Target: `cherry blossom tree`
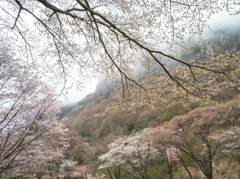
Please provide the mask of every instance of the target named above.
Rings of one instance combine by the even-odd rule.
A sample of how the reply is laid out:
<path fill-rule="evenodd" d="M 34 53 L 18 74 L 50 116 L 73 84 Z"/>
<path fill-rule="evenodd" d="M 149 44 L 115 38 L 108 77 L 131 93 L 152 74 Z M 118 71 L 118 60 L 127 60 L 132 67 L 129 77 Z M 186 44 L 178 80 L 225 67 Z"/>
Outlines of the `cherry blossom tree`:
<path fill-rule="evenodd" d="M 233 127 L 232 127 L 227 130 L 223 130 L 216 134 L 213 138 L 221 143 L 223 143 L 222 152 L 226 153 L 228 155 L 233 155 L 235 157 L 239 157 L 240 143 L 240 128 L 239 126 L 235 126 Z"/>
<path fill-rule="evenodd" d="M 174 164 L 176 168 L 176 164 L 181 160 L 179 158 L 180 154 L 179 149 L 176 148 L 172 146 L 171 146 L 169 147 L 166 148 L 166 147 L 162 150 L 161 151 L 163 154 L 167 162 L 169 172 L 168 170 L 168 172 L 170 176 L 170 179 L 173 179 L 173 170 Z"/>
<path fill-rule="evenodd" d="M 220 145 L 220 143 L 213 140 L 211 136 L 216 132 L 216 121 L 209 120 L 208 114 L 214 111 L 214 107 L 206 107 L 204 108 L 196 109 L 190 112 L 189 114 L 173 118 L 170 122 L 156 128 L 151 131 L 152 141 L 153 146 L 158 148 L 162 148 L 162 146 L 172 146 L 181 152 L 186 154 L 192 158 L 196 163 L 205 176 L 209 179 L 213 178 L 213 159 Z M 189 174 L 190 178 L 192 177 L 184 162 L 183 158 L 176 152 L 175 152 Z"/>
<path fill-rule="evenodd" d="M 102 173 L 103 172 L 105 176 L 109 177 L 111 179 L 121 179 L 122 174 L 122 170 L 123 170 L 121 166 L 119 165 L 120 166 L 116 166 L 108 167 L 107 166 L 106 171 L 105 173 L 102 169 Z"/>
<path fill-rule="evenodd" d="M 77 167 L 75 173 L 74 171 L 74 176 L 78 176 L 76 177 L 83 176 L 85 178 L 86 178 L 86 174 L 90 173 L 90 169 L 89 169 L 85 166 L 79 166 L 81 167 Z"/>
<path fill-rule="evenodd" d="M 73 172 L 74 170 L 75 172 L 77 162 L 75 161 L 63 160 L 63 164 L 61 166 L 59 170 L 60 173 L 64 175 L 67 179 L 70 178 L 70 177 Z"/>
<path fill-rule="evenodd" d="M 47 135 L 49 131 L 57 125 L 57 120 L 55 116 L 59 110 L 58 103 L 55 98 L 55 94 L 51 87 L 42 81 L 38 74 L 34 73 L 31 67 L 27 65 L 24 61 L 16 57 L 6 44 L 1 43 L 0 56 L 0 152 L 0 174 L 4 176 L 12 171 L 17 173 L 20 172 L 25 172 L 17 168 L 25 165 L 25 168 L 28 169 L 28 164 L 26 158 L 28 158 L 25 152 L 32 149 L 33 145 L 38 139 Z"/>
<path fill-rule="evenodd" d="M 62 123 L 58 122 L 56 122 L 58 123 L 40 138 L 34 141 L 26 148 L 22 151 L 20 153 L 17 158 L 22 162 L 18 165 L 10 169 L 5 172 L 3 172 L 3 176 L 8 177 L 32 176 L 29 174 L 34 172 L 36 177 L 39 179 L 41 179 L 44 174 L 47 173 L 52 173 L 52 171 L 47 170 L 52 167 L 54 164 L 53 162 L 63 158 L 64 151 L 67 149 L 68 145 L 67 140 L 68 142 L 68 138 L 64 137 L 66 136 L 65 131 L 66 131 L 63 127 Z M 32 136 L 28 137 L 32 139 Z M 56 135 L 57 133 L 57 136 L 53 136 Z"/>
<path fill-rule="evenodd" d="M 219 113 L 221 113 L 216 117 L 227 118 L 227 122 L 220 122 L 220 125 L 225 127 L 222 127 L 222 130 L 218 131 L 213 137 L 213 139 L 224 145 L 222 147 L 222 152 L 226 153 L 228 155 L 232 155 L 235 157 L 239 157 L 240 141 L 240 123 L 239 119 L 240 113 L 240 95 L 236 95 L 236 96 L 232 105 L 230 104 L 228 105 L 229 107 L 223 111 L 227 111 L 227 115 L 222 112 L 223 110 L 224 109 L 219 109 Z"/>
<path fill-rule="evenodd" d="M 180 160 L 178 157 L 178 156 L 180 152 L 178 151 L 180 150 L 174 147 L 169 147 L 171 148 L 167 148 L 166 152 L 168 161 L 170 161 L 179 162 Z"/>
<path fill-rule="evenodd" d="M 58 165 L 64 157 L 64 152 L 68 149 L 69 145 L 68 143 L 69 139 L 67 135 L 66 136 L 67 129 L 65 129 L 63 124 L 59 121 L 48 133 L 44 135 L 44 137 L 39 140 L 35 141 L 39 143 L 38 145 L 35 143 L 31 144 L 33 145 L 32 153 L 30 153 L 31 157 L 30 162 L 28 163 L 32 163 L 32 169 L 30 170 L 36 173 L 36 177 L 39 179 L 44 175 L 42 174 L 49 173 L 51 176 L 53 172 L 53 167 Z"/>
<path fill-rule="evenodd" d="M 116 167 L 120 166 L 122 170 L 123 170 L 127 173 L 133 178 L 138 178 L 147 179 L 148 177 L 148 172 L 149 164 L 151 160 L 156 160 L 159 156 L 159 154 L 157 150 L 153 148 L 150 148 L 150 139 L 148 133 L 151 129 L 147 128 L 143 130 L 131 135 L 127 137 L 121 138 L 116 140 L 112 143 L 108 145 L 108 146 L 110 150 L 105 154 L 101 155 L 99 158 L 101 162 L 101 163 L 98 169 L 108 169 L 112 167 L 116 169 Z M 108 172 L 107 176 L 111 177 Z"/>
<path fill-rule="evenodd" d="M 185 102 L 200 100 L 210 100 L 210 96 L 217 93 L 224 87 L 235 86 L 239 85 L 238 73 L 239 67 L 237 52 L 229 51 L 219 54 L 209 51 L 204 53 L 188 62 L 184 59 L 178 58 L 178 51 L 189 51 L 184 42 L 185 34 L 199 34 L 201 40 L 204 27 L 210 27 L 206 22 L 212 15 L 225 10 L 234 15 L 239 14 L 239 3 L 233 0 L 227 1 L 191 0 L 184 2 L 169 0 L 156 1 L 148 0 L 108 0 L 104 1 L 94 0 L 72 0 L 66 1 L 38 0 L 34 1 L 28 0 L 2 0 L 1 5 L 1 27 L 5 33 L 17 34 L 22 40 L 19 49 L 25 48 L 25 56 L 31 57 L 33 62 L 55 82 L 62 81 L 64 90 L 68 85 L 69 81 L 76 80 L 78 87 L 83 87 L 82 81 L 91 76 L 95 77 L 101 74 L 113 79 L 119 78 L 120 86 L 115 87 L 119 90 L 117 97 L 122 96 L 126 103 L 129 96 L 133 96 L 131 103 L 143 104 L 151 102 L 164 101 L 163 96 L 170 91 L 178 98 Z M 135 76 L 135 66 L 142 64 L 148 67 L 140 77 Z M 165 64 L 168 60 L 172 63 L 181 64 L 172 70 Z M 161 73 L 154 77 L 156 70 Z M 217 82 L 219 78 L 225 79 L 221 82 Z M 162 46 L 167 47 L 164 51 Z M 184 98 L 178 96 L 188 96 Z"/>

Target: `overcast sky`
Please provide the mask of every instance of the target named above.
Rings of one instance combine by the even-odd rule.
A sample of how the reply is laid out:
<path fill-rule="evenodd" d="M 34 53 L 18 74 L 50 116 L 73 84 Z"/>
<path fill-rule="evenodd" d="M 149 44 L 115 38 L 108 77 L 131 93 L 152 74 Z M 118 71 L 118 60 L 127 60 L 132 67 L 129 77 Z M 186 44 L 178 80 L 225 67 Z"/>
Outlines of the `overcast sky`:
<path fill-rule="evenodd" d="M 70 91 L 69 89 L 67 98 L 69 99 L 65 99 L 65 97 L 63 95 L 59 97 L 59 99 L 62 103 L 62 105 L 70 104 L 78 102 L 81 100 L 87 95 L 94 92 L 96 88 L 96 86 L 98 82 L 98 80 L 96 79 L 89 79 L 89 81 L 86 81 L 85 84 L 85 88 L 84 88 L 80 91 L 81 90 L 77 90 L 74 86 Z"/>
<path fill-rule="evenodd" d="M 214 14 L 208 22 L 211 26 L 211 27 L 218 28 L 218 29 L 221 28 L 226 28 L 230 29 L 235 28 L 240 26 L 240 14 L 231 16 L 226 12 L 222 12 L 218 14 Z M 240 29 L 239 30 L 240 32 Z"/>

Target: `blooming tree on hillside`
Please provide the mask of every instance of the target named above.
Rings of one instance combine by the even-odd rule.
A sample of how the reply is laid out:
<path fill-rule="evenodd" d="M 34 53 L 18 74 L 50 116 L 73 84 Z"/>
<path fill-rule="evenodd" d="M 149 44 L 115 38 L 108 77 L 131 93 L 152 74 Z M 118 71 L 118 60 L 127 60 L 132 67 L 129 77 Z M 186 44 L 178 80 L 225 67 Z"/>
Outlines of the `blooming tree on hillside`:
<path fill-rule="evenodd" d="M 192 111 L 187 115 L 179 116 L 174 117 L 171 121 L 167 123 L 162 126 L 157 127 L 151 131 L 152 141 L 153 146 L 158 147 L 156 148 L 161 148 L 165 146 L 173 146 L 177 150 L 190 156 L 196 163 L 199 167 L 203 173 L 208 179 L 212 179 L 213 175 L 213 159 L 216 154 L 217 150 L 219 147 L 220 143 L 212 140 L 211 136 L 215 131 L 215 125 L 214 121 L 209 120 L 209 119 L 206 115 L 214 111 L 214 107 L 206 107 L 204 108 L 196 109 Z M 183 159 L 176 151 L 175 153 L 182 162 L 191 179 L 193 177 L 187 168 Z"/>
<path fill-rule="evenodd" d="M 180 161 L 181 157 L 180 154 L 180 150 L 172 145 L 159 145 L 158 144 L 157 149 L 162 155 L 164 160 L 166 161 L 168 169 L 168 173 L 170 177 L 170 179 L 173 179 L 173 175 L 174 167 L 176 168 L 176 166 Z"/>
<path fill-rule="evenodd" d="M 180 160 L 178 156 L 180 152 L 179 153 L 179 149 L 176 148 L 172 146 L 173 147 L 167 148 L 166 152 L 168 161 L 180 162 L 178 161 Z"/>
<path fill-rule="evenodd" d="M 121 166 L 122 169 L 132 177 L 134 178 L 138 178 L 147 179 L 148 177 L 148 171 L 149 163 L 151 160 L 155 160 L 159 157 L 159 153 L 156 149 L 152 148 L 150 148 L 150 139 L 148 134 L 151 129 L 147 128 L 143 130 L 131 135 L 127 137 L 121 138 L 116 140 L 112 143 L 108 145 L 109 149 L 111 149 L 107 153 L 100 156 L 99 158 L 101 162 L 100 167 L 99 165 L 98 169 L 105 169 L 113 167 Z M 130 171 L 132 171 L 133 169 L 134 173 Z"/>
<path fill-rule="evenodd" d="M 85 166 L 79 166 L 81 167 L 77 167 L 75 173 L 74 171 L 74 176 L 79 177 L 80 176 L 84 176 L 82 177 L 86 178 L 86 176 L 89 172 L 90 174 L 90 169 Z"/>
<path fill-rule="evenodd" d="M 28 150 L 32 149 L 33 143 L 45 135 L 58 124 L 55 116 L 59 109 L 58 103 L 55 98 L 55 94 L 51 87 L 44 83 L 38 75 L 31 70 L 32 66 L 27 66 L 26 62 L 15 57 L 15 55 L 6 45 L 0 44 L 0 118 L 0 174 L 4 176 L 6 174 L 16 170 L 20 166 L 24 166 L 27 157 L 24 153 Z"/>
<path fill-rule="evenodd" d="M 186 165 L 185 159 L 181 154 L 185 154 L 192 159 L 206 177 L 206 178 L 211 179 L 213 178 L 213 164 L 214 158 L 221 147 L 224 147 L 227 152 L 234 151 L 233 149 L 239 147 L 239 130 L 240 120 L 239 122 L 240 111 L 239 107 L 236 102 L 230 101 L 231 102 L 214 107 L 208 106 L 210 107 L 199 108 L 194 110 L 190 112 L 186 115 L 177 116 L 167 123 L 161 126 L 154 128 L 151 132 L 152 145 L 158 149 L 160 149 L 172 146 L 181 152 L 180 154 L 176 153 L 178 157 L 188 173 L 191 179 L 193 178 Z M 230 148 L 225 148 L 228 146 Z"/>
<path fill-rule="evenodd" d="M 53 128 L 42 137 L 41 140 L 38 140 L 31 145 L 33 145 L 32 149 L 32 153 L 30 153 L 27 149 L 27 154 L 28 152 L 30 157 L 31 155 L 30 162 L 28 163 L 32 163 L 32 166 L 31 171 L 35 172 L 38 179 L 41 179 L 42 175 L 46 173 L 52 174 L 53 172 L 53 167 L 59 164 L 64 157 L 64 154 L 66 150 L 67 150 L 69 146 L 68 141 L 69 140 L 67 134 L 66 136 L 67 129 L 64 129 L 64 125 L 60 122 L 58 122 L 55 126 L 54 128 Z"/>
<path fill-rule="evenodd" d="M 224 144 L 223 149 L 222 151 L 228 155 L 233 155 L 239 157 L 240 147 L 240 127 L 238 126 L 234 126 L 227 130 L 221 131 L 216 135 L 213 138 L 218 141 Z"/>
<path fill-rule="evenodd" d="M 179 160 L 180 156 L 180 152 L 179 149 L 175 148 L 177 147 L 171 146 L 169 148 L 168 146 L 165 150 L 161 150 L 166 159 L 170 176 L 170 179 L 173 179 L 173 169 L 174 165 L 176 168 L 176 164 L 179 163 L 180 159 Z"/>
<path fill-rule="evenodd" d="M 17 157 L 18 162 L 17 165 L 11 168 L 4 172 L 3 171 L 3 176 L 8 177 L 18 177 L 31 176 L 29 172 L 33 173 L 34 171 L 36 178 L 41 179 L 44 174 L 46 173 L 50 173 L 53 171 L 47 171 L 50 167 L 55 164 L 53 162 L 58 160 L 64 157 L 64 155 L 63 157 L 64 152 L 68 146 L 67 139 L 65 136 L 65 129 L 63 129 L 63 125 L 59 122 L 56 122 L 58 123 L 40 138 L 32 142 L 28 147 L 21 151 Z M 32 136 L 30 136 L 25 139 L 27 140 L 31 140 Z M 56 138 L 52 136 L 55 135 L 58 134 Z"/>
<path fill-rule="evenodd" d="M 235 116 L 229 115 L 228 118 L 229 119 L 228 124 L 230 124 L 230 127 L 225 125 L 226 127 L 221 130 L 213 136 L 213 139 L 217 140 L 218 142 L 223 143 L 222 151 L 228 155 L 231 155 L 239 157 L 240 143 L 240 123 L 239 119 L 240 113 L 240 95 L 237 95 L 235 98 L 236 104 L 238 105 L 236 105 L 231 109 Z"/>
<path fill-rule="evenodd" d="M 60 173 L 64 175 L 67 179 L 71 177 L 71 175 L 76 169 L 77 162 L 75 161 L 63 160 L 63 164 L 61 166 L 59 170 Z"/>

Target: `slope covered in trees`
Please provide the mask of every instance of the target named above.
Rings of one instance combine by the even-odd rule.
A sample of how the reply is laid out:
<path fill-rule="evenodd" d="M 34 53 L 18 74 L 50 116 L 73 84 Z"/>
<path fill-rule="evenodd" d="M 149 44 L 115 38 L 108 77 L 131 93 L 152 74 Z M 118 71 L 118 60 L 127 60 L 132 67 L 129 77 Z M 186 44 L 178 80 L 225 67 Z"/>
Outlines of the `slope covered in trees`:
<path fill-rule="evenodd" d="M 97 170 L 99 159 L 101 162 L 101 155 L 114 150 L 106 146 L 111 143 L 120 138 L 125 141 L 124 136 L 129 136 L 146 128 L 154 128 L 160 126 L 159 128 L 167 128 L 167 131 L 162 131 L 165 136 L 165 144 L 160 147 L 152 145 L 159 150 L 161 160 L 149 163 L 148 175 L 151 178 L 159 178 L 159 176 L 168 178 L 170 173 L 174 179 L 178 175 L 185 177 L 196 177 L 197 173 L 201 176 L 210 178 L 217 175 L 221 177 L 221 173 L 217 172 L 214 168 L 222 165 L 221 162 L 226 162 L 227 157 L 221 154 L 221 151 L 229 151 L 229 148 L 224 149 L 224 146 L 228 146 L 227 138 L 232 134 L 238 134 L 238 130 L 231 127 L 238 126 L 237 120 L 239 116 L 235 102 L 231 102 L 224 105 L 218 105 L 215 107 L 203 107 L 211 105 L 215 106 L 217 104 L 206 102 L 192 102 L 186 105 L 179 101 L 170 106 L 166 106 L 165 103 L 158 102 L 151 106 L 145 104 L 138 107 L 133 111 L 126 107 L 120 105 L 114 95 L 115 90 L 111 88 L 110 81 L 106 85 L 100 82 L 95 92 L 89 95 L 75 106 L 68 115 L 68 120 L 64 122 L 72 130 L 76 131 L 78 135 L 82 137 L 84 141 L 89 143 L 92 151 L 91 157 L 86 160 L 81 160 L 80 163 L 85 164 L 91 167 L 92 171 Z M 126 162 L 124 166 L 119 164 L 117 168 L 105 167 L 106 171 L 103 171 L 108 177 L 129 178 L 128 170 L 131 165 Z M 235 96 L 239 94 L 238 88 L 226 88 L 217 94 L 210 97 L 217 102 L 222 103 L 233 100 Z M 220 139 L 217 135 L 222 130 L 226 130 L 226 139 L 222 138 L 221 145 L 215 147 Z M 166 135 L 172 139 L 175 134 L 180 143 L 172 143 Z M 202 52 L 193 52 L 184 54 L 190 58 Z M 175 100 L 170 91 L 166 96 L 165 100 Z M 206 136 L 198 130 L 203 128 L 207 131 L 212 131 Z M 132 175 L 136 177 L 141 174 L 136 170 L 132 169 Z M 183 135 L 190 135 L 188 139 L 180 140 Z M 221 36 L 215 40 L 216 45 L 221 40 Z M 205 151 L 209 151 L 209 147 L 211 150 L 207 158 Z M 215 45 L 210 47 L 214 50 L 219 47 Z M 182 129 L 185 129 L 186 134 L 180 134 Z M 210 143 L 205 141 L 204 137 L 209 138 Z M 180 148 L 183 144 L 190 148 Z M 231 145 L 236 146 L 239 144 L 232 142 Z M 235 155 L 232 150 L 229 156 Z M 236 161 L 231 158 L 232 164 Z M 187 153 L 187 151 L 193 151 L 193 153 Z M 207 41 L 214 41 L 212 38 Z M 181 115 L 188 115 L 182 118 Z M 225 114 L 220 112 L 225 110 Z M 212 164 L 212 158 L 215 158 Z M 207 47 L 201 46 L 202 49 Z M 211 174 L 207 175 L 210 170 Z M 196 148 L 200 149 L 195 151 Z"/>
<path fill-rule="evenodd" d="M 238 137 L 238 128 L 239 124 L 240 110 L 235 101 L 231 101 L 225 104 L 215 106 L 201 107 L 207 104 L 199 103 L 193 103 L 187 106 L 180 104 L 167 108 L 162 104 L 151 108 L 147 106 L 139 108 L 135 114 L 126 110 L 111 108 L 107 106 L 115 104 L 112 98 L 106 98 L 99 102 L 93 101 L 85 105 L 81 105 L 81 109 L 77 106 L 73 110 L 69 115 L 69 120 L 65 122 L 72 130 L 76 130 L 82 136 L 84 141 L 89 143 L 92 150 L 92 159 L 83 161 L 83 164 L 88 164 L 92 171 L 97 170 L 99 160 L 100 167 L 107 176 L 122 178 L 128 178 L 130 172 L 136 178 L 142 176 L 153 178 L 169 178 L 170 173 L 172 178 L 204 177 L 211 178 L 216 176 L 224 178 L 224 174 L 229 175 L 228 171 L 221 169 L 216 169 L 224 164 L 230 159 L 229 165 L 232 165 L 239 160 L 235 157 L 238 152 L 236 151 L 239 144 L 236 140 L 229 140 L 230 135 L 233 139 Z M 146 176 L 139 166 L 141 160 L 135 164 L 130 162 L 142 157 L 138 156 L 138 151 L 134 152 L 133 134 L 137 137 L 141 137 L 140 132 L 147 127 L 154 128 L 151 133 L 152 142 L 150 146 L 157 149 L 160 153 L 153 159 L 160 158 L 156 162 L 149 159 L 148 168 Z M 146 145 L 139 142 L 143 139 L 138 139 L 140 148 Z M 232 171 L 236 177 L 238 168 Z M 134 153 L 131 157 L 129 151 Z M 118 162 L 111 166 L 112 162 Z M 124 153 L 125 147 L 128 152 Z M 110 144 L 108 149 L 107 144 Z M 224 99 L 227 101 L 231 99 Z M 208 176 L 209 170 L 211 172 Z M 79 112 L 76 116 L 77 111 Z"/>
<path fill-rule="evenodd" d="M 0 64 L 1 117 L 0 122 L 0 178 L 9 178 L 34 176 L 40 179 L 47 173 L 52 177 L 56 173 L 68 178 L 75 177 L 84 178 L 89 172 L 94 173 L 102 171 L 110 178 L 133 178 L 137 179 L 162 178 L 193 178 L 202 176 L 209 179 L 218 175 L 217 166 L 227 159 L 237 163 L 239 142 L 239 99 L 238 92 L 240 83 L 239 42 L 239 31 L 232 34 L 220 34 L 219 38 L 192 44 L 190 49 L 184 43 L 186 34 L 198 35 L 201 40 L 204 27 L 212 30 L 207 19 L 223 10 L 232 15 L 238 15 L 240 3 L 234 0 L 226 1 L 191 0 L 185 3 L 169 0 L 160 1 L 144 0 L 57 0 L 2 0 L 0 4 L 0 12 L 1 45 Z M 95 93 L 89 95 L 76 105 L 63 108 L 61 113 L 56 114 L 59 110 L 53 88 L 61 84 L 62 92 L 66 94 L 72 83 L 81 89 L 85 80 L 100 75 L 112 80 L 109 84 L 103 83 Z M 236 96 L 235 101 L 210 107 L 218 102 L 226 102 Z M 140 65 L 144 65 L 138 73 L 135 68 Z M 63 129 L 63 121 L 70 130 Z M 233 172 L 238 179 L 239 172 Z M 69 120 L 63 119 L 67 115 Z"/>
<path fill-rule="evenodd" d="M 132 107 L 128 107 L 130 100 L 138 99 L 136 95 L 129 98 L 125 105 L 119 104 L 119 98 L 114 95 L 119 91 L 113 86 L 114 82 L 107 81 L 99 83 L 95 92 L 86 96 L 85 99 L 73 105 L 63 107 L 62 112 L 55 115 L 59 110 L 50 87 L 44 85 L 40 78 L 30 70 L 26 70 L 26 66 L 22 66 L 23 61 L 14 57 L 8 48 L 3 46 L 1 59 L 2 111 L 3 119 L 1 125 L 1 140 L 2 154 L 1 177 L 30 176 L 34 175 L 39 179 L 47 175 L 63 174 L 67 177 L 73 176 L 78 177 L 87 175 L 89 171 L 93 174 L 103 172 L 107 177 L 124 178 L 154 178 L 174 178 L 178 176 L 194 178 L 199 173 L 208 178 L 221 174 L 213 167 L 221 166 L 221 162 L 231 158 L 232 162 L 238 162 L 235 158 L 238 152 L 239 143 L 238 139 L 239 133 L 239 107 L 235 104 L 239 100 L 239 96 L 232 102 L 214 107 L 208 107 L 216 103 L 197 101 L 192 101 L 187 104 L 182 101 L 180 96 L 174 96 L 171 90 L 166 93 L 163 100 L 173 102 L 171 106 L 159 101 L 150 104 L 146 103 Z M 218 102 L 226 102 L 233 99 L 239 92 L 236 87 L 223 88 L 218 94 L 211 95 L 211 100 Z M 201 55 L 201 51 L 194 51 L 190 53 L 185 53 L 186 59 Z M 156 70 L 154 74 L 146 74 L 145 78 L 161 75 L 161 70 Z M 64 130 L 61 121 L 56 121 L 57 117 L 62 119 L 65 124 L 70 130 Z M 225 83 L 228 79 L 218 78 L 219 83 Z M 202 49 L 207 48 L 203 45 Z M 67 121 L 64 117 L 68 117 Z"/>

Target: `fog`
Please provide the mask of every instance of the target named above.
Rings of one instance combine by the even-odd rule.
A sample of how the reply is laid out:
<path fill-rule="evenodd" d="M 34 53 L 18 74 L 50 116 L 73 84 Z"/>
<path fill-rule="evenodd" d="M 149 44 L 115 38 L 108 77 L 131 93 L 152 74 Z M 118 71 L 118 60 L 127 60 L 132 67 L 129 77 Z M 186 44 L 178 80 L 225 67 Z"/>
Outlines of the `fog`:
<path fill-rule="evenodd" d="M 210 28 L 205 28 L 204 31 L 203 35 L 204 39 L 206 39 L 214 35 L 215 32 L 220 32 L 226 30 L 236 30 L 240 31 L 240 23 L 239 18 L 240 20 L 240 14 L 236 15 L 229 15 L 229 13 L 225 12 L 220 12 L 222 13 L 215 14 L 210 17 L 212 18 L 208 20 L 207 24 L 208 24 Z M 78 90 L 74 87 L 68 91 L 67 100 L 62 94 L 59 98 L 59 99 L 63 105 L 74 103 L 75 103 L 83 99 L 86 95 L 94 92 L 98 83 L 98 79 L 89 79 L 89 80 L 85 82 L 85 86 L 82 90 Z M 187 35 L 186 36 L 186 42 L 188 41 L 191 36 Z M 198 37 L 196 36 L 191 40 L 196 41 L 197 41 Z M 142 70 L 141 68 L 137 70 Z"/>
<path fill-rule="evenodd" d="M 80 90 L 79 90 L 75 87 L 74 87 L 69 90 L 68 89 L 68 93 L 66 97 L 63 95 L 62 94 L 59 98 L 59 102 L 60 100 L 62 105 L 72 104 L 82 100 L 85 96 L 89 94 L 94 92 L 96 88 L 97 82 L 98 84 L 98 79 L 90 79 L 84 83 L 84 85 L 85 87 Z M 61 87 L 61 85 L 59 88 L 60 91 Z"/>

